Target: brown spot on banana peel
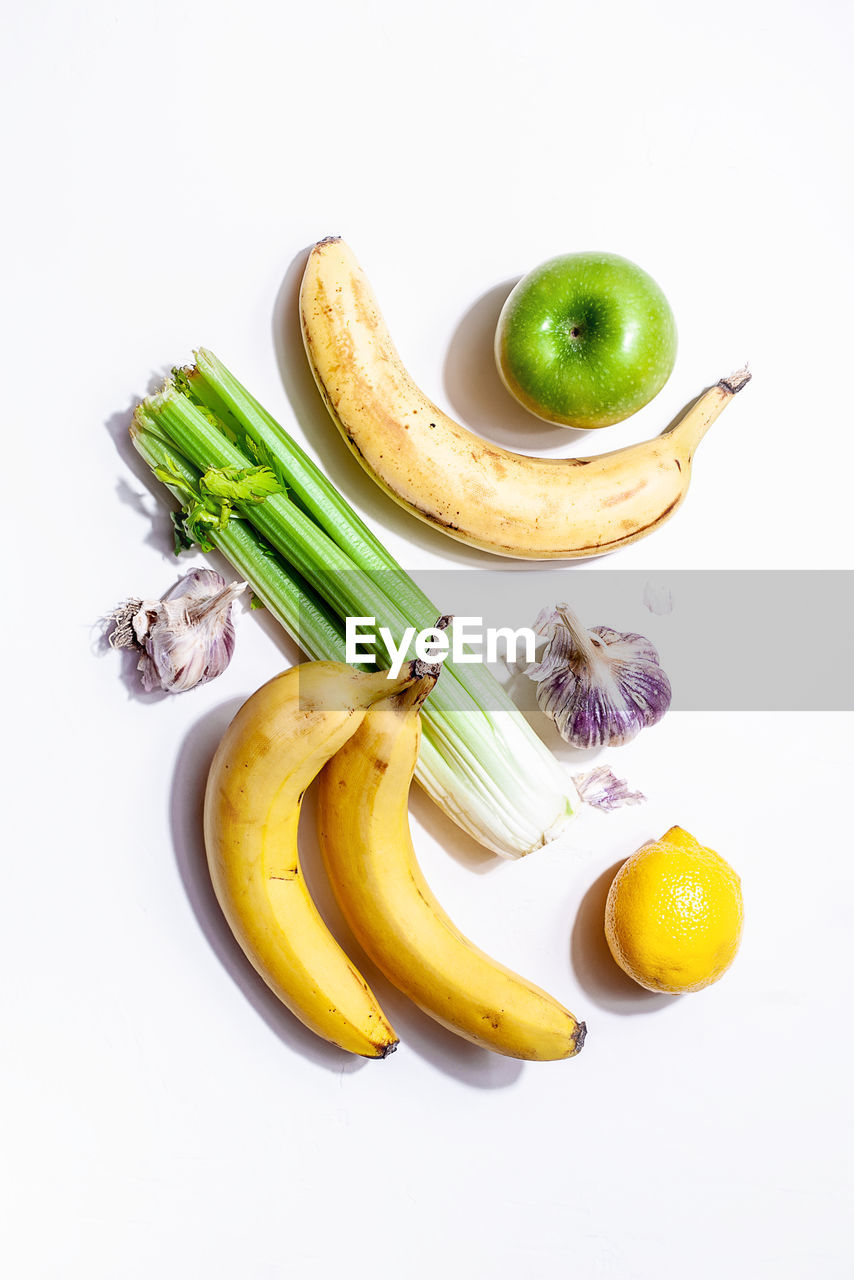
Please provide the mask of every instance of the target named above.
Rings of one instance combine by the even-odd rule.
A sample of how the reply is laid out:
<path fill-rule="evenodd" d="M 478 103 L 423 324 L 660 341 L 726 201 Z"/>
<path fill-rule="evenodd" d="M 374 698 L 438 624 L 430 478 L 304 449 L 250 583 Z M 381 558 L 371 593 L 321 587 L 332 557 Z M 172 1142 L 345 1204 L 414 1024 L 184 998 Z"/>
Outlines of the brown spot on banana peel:
<path fill-rule="evenodd" d="M 452 533 L 456 532 L 460 532 L 459 526 L 455 523 L 440 516 L 436 513 L 430 511 L 414 503 L 408 502 L 404 504 L 406 508 L 427 522 Z"/>
<path fill-rule="evenodd" d="M 549 558 L 560 559 L 585 558 L 607 553 L 638 540 L 666 521 L 683 501 L 684 493 L 675 499 L 652 520 L 641 526 L 631 521 L 623 522 L 624 534 L 601 542 L 550 551 Z M 402 503 L 406 508 L 430 524 L 452 532 L 458 527 L 409 503 Z M 490 543 L 489 550 L 500 549 L 503 553 L 511 557 L 519 557 L 519 552 L 511 544 Z M 466 543 L 472 541 L 466 537 Z"/>
<path fill-rule="evenodd" d="M 620 491 L 603 499 L 603 505 L 607 507 L 611 507 L 629 500 L 634 497 L 646 487 L 647 483 L 645 478 L 632 488 Z"/>

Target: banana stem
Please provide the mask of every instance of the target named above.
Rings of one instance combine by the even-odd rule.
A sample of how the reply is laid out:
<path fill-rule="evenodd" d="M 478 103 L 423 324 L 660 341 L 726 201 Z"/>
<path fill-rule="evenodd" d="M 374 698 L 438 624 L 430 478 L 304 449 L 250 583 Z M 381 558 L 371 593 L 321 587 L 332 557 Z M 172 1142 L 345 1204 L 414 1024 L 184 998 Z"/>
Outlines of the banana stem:
<path fill-rule="evenodd" d="M 421 678 L 417 660 L 405 664 L 398 676 L 394 677 L 387 671 L 359 672 L 359 683 L 365 694 L 366 703 L 370 703 L 400 694 L 414 686 Z"/>
<path fill-rule="evenodd" d="M 684 446 L 689 462 L 703 437 L 728 403 L 753 377 L 746 366 L 733 374 L 719 380 L 717 384 L 705 391 L 688 409 L 679 420 L 666 429 L 665 435 L 671 434 L 678 437 Z"/>
<path fill-rule="evenodd" d="M 435 686 L 439 675 L 440 666 L 432 668 L 416 659 L 411 665 L 414 681 L 393 697 L 393 705 L 404 715 L 417 713 Z"/>
<path fill-rule="evenodd" d="M 717 385 L 733 394 L 737 394 L 751 379 L 752 375 L 749 370 L 747 364 L 744 367 L 728 377 L 720 379 Z"/>

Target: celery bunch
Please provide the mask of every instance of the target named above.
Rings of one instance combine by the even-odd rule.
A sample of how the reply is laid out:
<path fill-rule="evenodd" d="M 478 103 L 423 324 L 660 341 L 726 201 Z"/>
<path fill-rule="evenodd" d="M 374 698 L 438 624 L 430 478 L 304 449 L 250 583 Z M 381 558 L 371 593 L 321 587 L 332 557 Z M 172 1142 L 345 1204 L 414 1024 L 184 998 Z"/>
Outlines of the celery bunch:
<path fill-rule="evenodd" d="M 205 550 L 217 548 L 310 658 L 344 661 L 344 618 L 371 615 L 398 639 L 410 625 L 418 631 L 434 626 L 441 611 L 428 599 L 300 447 L 210 351 L 200 350 L 192 367 L 177 369 L 159 392 L 139 404 L 130 431 L 136 449 L 181 506 L 174 514 L 176 551 L 197 544 Z M 482 844 L 504 856 L 519 857 L 555 838 L 579 803 L 574 784 L 483 663 L 458 665 L 446 658 L 441 677 L 422 711 L 423 737 L 416 776 L 423 787 L 455 822 Z"/>

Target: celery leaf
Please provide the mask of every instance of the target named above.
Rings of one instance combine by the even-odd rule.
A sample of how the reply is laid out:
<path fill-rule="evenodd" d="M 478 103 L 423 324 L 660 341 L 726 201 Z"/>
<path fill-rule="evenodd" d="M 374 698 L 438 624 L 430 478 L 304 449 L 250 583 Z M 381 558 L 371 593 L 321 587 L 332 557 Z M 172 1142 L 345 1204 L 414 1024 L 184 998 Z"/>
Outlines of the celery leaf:
<path fill-rule="evenodd" d="M 283 492 L 283 486 L 269 466 L 257 466 L 245 468 L 231 466 L 220 468 L 208 468 L 201 477 L 200 486 L 202 491 L 224 500 L 224 505 L 239 502 L 259 503 L 264 501 L 268 496 Z"/>

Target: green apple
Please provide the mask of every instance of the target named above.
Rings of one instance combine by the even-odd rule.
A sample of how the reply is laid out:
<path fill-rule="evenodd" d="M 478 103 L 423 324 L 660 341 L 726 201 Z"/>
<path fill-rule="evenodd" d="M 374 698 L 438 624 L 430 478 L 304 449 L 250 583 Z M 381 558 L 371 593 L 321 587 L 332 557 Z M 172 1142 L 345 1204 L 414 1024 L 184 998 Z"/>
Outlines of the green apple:
<path fill-rule="evenodd" d="M 672 310 L 657 283 L 637 265 L 616 254 L 586 252 L 554 257 L 523 277 L 508 297 L 498 320 L 495 344 L 497 366 L 507 388 L 530 412 L 549 422 L 583 429 L 604 427 L 624 420 L 651 400 L 665 384 L 673 368 L 678 343 Z"/>

